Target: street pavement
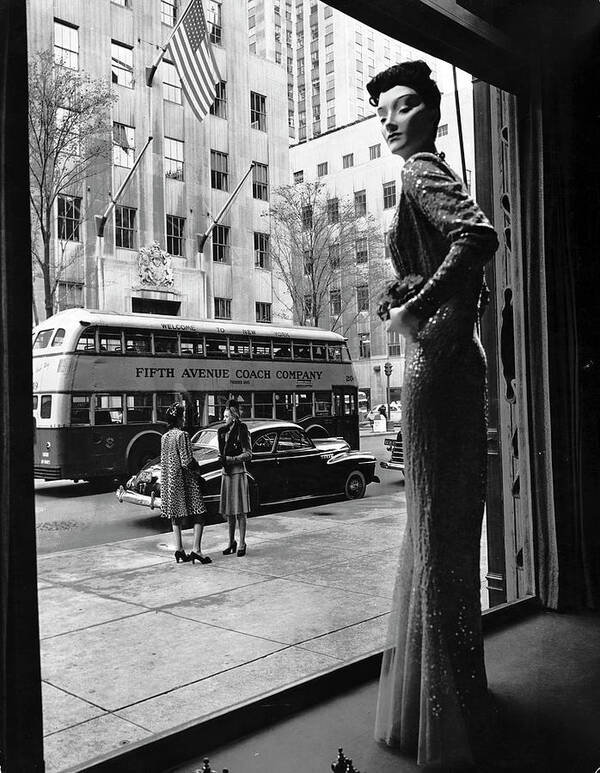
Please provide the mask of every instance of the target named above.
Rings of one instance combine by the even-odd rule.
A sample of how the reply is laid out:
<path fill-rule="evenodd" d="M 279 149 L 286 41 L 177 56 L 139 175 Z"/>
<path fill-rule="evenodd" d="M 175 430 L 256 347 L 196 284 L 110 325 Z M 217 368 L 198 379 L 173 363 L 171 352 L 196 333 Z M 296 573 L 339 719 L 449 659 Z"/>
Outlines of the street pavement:
<path fill-rule="evenodd" d="M 329 501 L 289 512 L 272 511 L 249 520 L 246 557 L 221 555 L 227 541 L 225 523 L 206 527 L 202 550 L 213 558 L 212 565 L 175 564 L 170 534 L 152 529 L 147 534 L 128 539 L 110 539 L 102 543 L 38 554 L 38 571 L 46 772 L 66 770 L 145 738 L 203 718 L 270 691 L 329 670 L 349 660 L 381 650 L 384 644 L 399 549 L 407 518 L 401 475 L 380 470 L 388 485 L 369 487 L 369 496 L 357 501 Z M 115 502 L 116 506 L 144 513 L 144 509 Z M 486 572 L 485 552 L 482 548 L 482 579 Z M 188 550 L 192 540 L 190 531 L 184 533 Z M 373 441 L 384 446 L 381 436 Z"/>

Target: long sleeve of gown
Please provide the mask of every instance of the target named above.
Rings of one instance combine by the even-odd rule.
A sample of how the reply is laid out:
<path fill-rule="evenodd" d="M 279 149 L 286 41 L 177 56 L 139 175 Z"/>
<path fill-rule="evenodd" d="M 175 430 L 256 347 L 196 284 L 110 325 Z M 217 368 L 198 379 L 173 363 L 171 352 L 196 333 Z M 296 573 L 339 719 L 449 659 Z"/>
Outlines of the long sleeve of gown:
<path fill-rule="evenodd" d="M 443 161 L 432 153 L 408 160 L 402 172 L 403 191 L 415 207 L 419 210 L 429 223 L 449 244 L 449 249 L 443 261 L 418 294 L 406 304 L 406 309 L 423 322 L 428 319 L 461 288 L 472 272 L 481 270 L 484 264 L 493 256 L 498 246 L 497 235 L 489 221 L 469 194 L 461 181 L 454 176 Z"/>

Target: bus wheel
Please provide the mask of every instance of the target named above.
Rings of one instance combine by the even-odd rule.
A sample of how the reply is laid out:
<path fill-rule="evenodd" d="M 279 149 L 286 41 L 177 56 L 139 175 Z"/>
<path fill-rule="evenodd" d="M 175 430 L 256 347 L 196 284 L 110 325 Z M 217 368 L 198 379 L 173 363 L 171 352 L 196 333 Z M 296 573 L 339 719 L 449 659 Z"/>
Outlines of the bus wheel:
<path fill-rule="evenodd" d="M 359 470 L 354 470 L 349 473 L 346 479 L 344 492 L 347 499 L 360 499 L 365 495 L 366 489 L 366 483 L 364 475 Z"/>
<path fill-rule="evenodd" d="M 329 437 L 329 434 L 325 428 L 321 425 L 310 425 L 306 430 L 307 435 L 312 439 L 323 439 Z"/>
<path fill-rule="evenodd" d="M 148 462 L 160 455 L 160 446 L 157 444 L 153 444 L 147 441 L 135 445 L 130 452 L 128 459 L 128 471 L 130 475 L 137 474 L 142 468 Z"/>

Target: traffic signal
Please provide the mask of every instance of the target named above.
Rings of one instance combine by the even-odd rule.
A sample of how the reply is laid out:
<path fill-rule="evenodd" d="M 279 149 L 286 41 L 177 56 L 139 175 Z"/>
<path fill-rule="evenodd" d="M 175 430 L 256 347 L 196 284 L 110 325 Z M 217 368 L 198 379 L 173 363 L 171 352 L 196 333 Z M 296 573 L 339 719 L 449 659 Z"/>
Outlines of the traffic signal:
<path fill-rule="evenodd" d="M 390 376 L 392 372 L 393 368 L 392 364 L 390 362 L 386 362 L 384 365 L 384 372 L 386 376 Z"/>

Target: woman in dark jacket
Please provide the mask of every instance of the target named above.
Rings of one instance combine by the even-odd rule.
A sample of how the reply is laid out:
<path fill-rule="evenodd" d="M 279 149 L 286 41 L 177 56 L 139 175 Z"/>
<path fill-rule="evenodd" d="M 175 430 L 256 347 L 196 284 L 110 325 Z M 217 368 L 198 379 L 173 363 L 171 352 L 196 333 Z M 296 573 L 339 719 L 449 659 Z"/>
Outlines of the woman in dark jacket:
<path fill-rule="evenodd" d="M 240 419 L 238 403 L 234 400 L 229 400 L 224 411 L 225 425 L 218 429 L 219 453 L 223 467 L 220 500 L 220 512 L 224 520 L 228 520 L 229 532 L 229 546 L 223 551 L 223 555 L 230 555 L 237 551 L 237 556 L 241 557 L 246 554 L 246 540 L 245 542 L 247 516 L 250 511 L 250 496 L 245 463 L 251 459 L 251 448 L 248 428 Z M 236 517 L 239 529 L 239 549 L 235 537 Z"/>

